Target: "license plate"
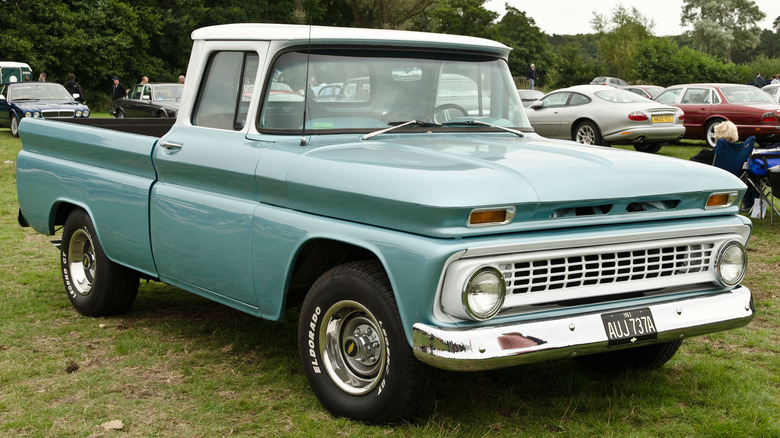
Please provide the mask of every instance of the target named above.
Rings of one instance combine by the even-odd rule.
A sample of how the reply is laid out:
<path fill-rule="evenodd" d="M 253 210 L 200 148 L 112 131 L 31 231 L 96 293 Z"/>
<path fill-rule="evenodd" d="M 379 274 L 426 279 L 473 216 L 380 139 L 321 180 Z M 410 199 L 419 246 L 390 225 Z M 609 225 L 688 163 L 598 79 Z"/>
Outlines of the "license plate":
<path fill-rule="evenodd" d="M 657 330 L 649 307 L 605 314 L 601 315 L 603 323 L 608 339 L 608 346 L 611 347 L 653 341 L 657 339 Z"/>
<path fill-rule="evenodd" d="M 672 115 L 653 115 L 652 118 L 652 122 L 655 123 L 673 123 L 674 120 Z"/>

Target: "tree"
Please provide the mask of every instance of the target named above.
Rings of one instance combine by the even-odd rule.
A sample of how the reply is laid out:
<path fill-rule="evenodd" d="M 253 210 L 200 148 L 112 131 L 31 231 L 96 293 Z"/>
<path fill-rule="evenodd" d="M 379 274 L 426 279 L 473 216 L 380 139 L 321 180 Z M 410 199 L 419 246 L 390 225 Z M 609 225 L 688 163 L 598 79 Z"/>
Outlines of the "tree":
<path fill-rule="evenodd" d="M 609 75 L 618 77 L 630 81 L 634 79 L 631 75 L 637 51 L 642 42 L 653 37 L 652 32 L 655 23 L 648 19 L 636 8 L 627 9 L 620 4 L 612 10 L 612 16 L 609 18 L 594 11 L 591 23 L 594 29 L 599 34 L 598 49 L 600 59 L 606 63 L 606 70 Z"/>
<path fill-rule="evenodd" d="M 487 0 L 441 0 L 432 6 L 427 13 L 420 15 L 414 22 L 413 30 L 419 30 L 440 33 L 474 36 L 493 39 L 498 38 L 494 23 L 499 14 L 483 7 Z"/>
<path fill-rule="evenodd" d="M 427 11 L 438 0 L 384 0 L 380 1 L 370 0 L 348 0 L 352 7 L 355 23 L 358 27 L 375 28 L 390 28 L 399 29 L 408 27 L 413 19 Z"/>
<path fill-rule="evenodd" d="M 690 25 L 694 28 L 686 33 L 692 38 L 695 47 L 708 54 L 719 56 L 727 62 L 731 62 L 733 50 L 753 49 L 758 45 L 761 35 L 761 30 L 755 23 L 760 22 L 766 16 L 752 0 L 684 0 L 680 25 Z"/>
<path fill-rule="evenodd" d="M 525 77 L 531 63 L 535 63 L 540 77 L 537 83 L 540 87 L 545 84 L 554 83 L 556 73 L 555 66 L 556 57 L 547 39 L 547 35 L 537 27 L 534 20 L 521 11 L 506 4 L 506 13 L 496 25 L 499 41 L 513 48 L 509 58 L 509 66 L 513 75 Z"/>

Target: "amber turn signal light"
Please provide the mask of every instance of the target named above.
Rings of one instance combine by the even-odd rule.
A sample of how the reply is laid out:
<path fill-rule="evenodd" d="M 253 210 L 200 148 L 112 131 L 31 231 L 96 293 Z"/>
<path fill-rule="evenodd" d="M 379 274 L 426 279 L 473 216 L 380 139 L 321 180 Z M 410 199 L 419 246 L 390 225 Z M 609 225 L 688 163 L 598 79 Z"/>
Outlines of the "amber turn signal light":
<path fill-rule="evenodd" d="M 515 207 L 501 207 L 503 208 L 487 209 L 477 209 L 472 211 L 469 216 L 468 224 L 470 227 L 508 224 L 513 218 L 515 214 Z"/>
<path fill-rule="evenodd" d="M 724 192 L 722 193 L 714 193 L 710 195 L 706 203 L 705 209 L 712 209 L 725 208 L 731 206 L 736 200 L 738 196 L 736 192 Z"/>

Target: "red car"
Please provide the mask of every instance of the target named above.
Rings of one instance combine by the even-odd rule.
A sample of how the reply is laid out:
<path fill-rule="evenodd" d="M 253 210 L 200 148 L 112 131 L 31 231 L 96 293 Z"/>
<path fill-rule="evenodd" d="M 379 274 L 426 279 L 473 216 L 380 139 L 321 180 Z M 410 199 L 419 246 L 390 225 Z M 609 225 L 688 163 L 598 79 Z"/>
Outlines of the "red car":
<path fill-rule="evenodd" d="M 750 85 L 728 84 L 686 84 L 671 86 L 655 98 L 656 102 L 672 105 L 682 109 L 684 113 L 685 138 L 705 139 L 710 146 L 715 146 L 714 128 L 722 121 L 729 120 L 737 126 L 741 139 L 752 135 L 756 136 L 760 145 L 768 145 L 780 141 L 780 105 L 759 88 Z"/>

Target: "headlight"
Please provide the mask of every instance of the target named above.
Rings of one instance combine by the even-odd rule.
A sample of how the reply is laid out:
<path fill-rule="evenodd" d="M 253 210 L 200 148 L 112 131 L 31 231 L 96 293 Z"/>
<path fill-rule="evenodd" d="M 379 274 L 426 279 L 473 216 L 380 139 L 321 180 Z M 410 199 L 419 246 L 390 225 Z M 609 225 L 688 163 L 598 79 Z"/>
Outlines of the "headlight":
<path fill-rule="evenodd" d="M 40 118 L 41 116 L 39 112 L 38 111 L 34 111 L 36 112 L 33 112 L 33 118 Z"/>
<path fill-rule="evenodd" d="M 736 241 L 727 242 L 720 250 L 716 262 L 716 273 L 718 282 L 725 286 L 733 286 L 739 283 L 743 278 L 745 274 L 747 263 L 747 257 L 745 249 L 743 245 Z"/>
<path fill-rule="evenodd" d="M 29 111 L 28 111 L 24 113 L 24 116 L 27 117 L 32 117 L 32 113 Z"/>
<path fill-rule="evenodd" d="M 89 117 L 90 113 L 90 111 L 88 110 L 84 110 L 82 114 L 84 118 L 85 117 Z"/>
<path fill-rule="evenodd" d="M 81 110 L 77 110 L 75 113 L 76 118 L 77 117 L 81 117 L 82 116 L 82 112 Z"/>
<path fill-rule="evenodd" d="M 491 267 L 483 267 L 476 271 L 469 279 L 464 288 L 462 295 L 462 301 L 466 311 L 473 319 L 480 320 L 486 320 L 495 316 L 499 311 L 503 304 L 506 292 L 506 287 L 502 273 L 498 269 Z"/>

